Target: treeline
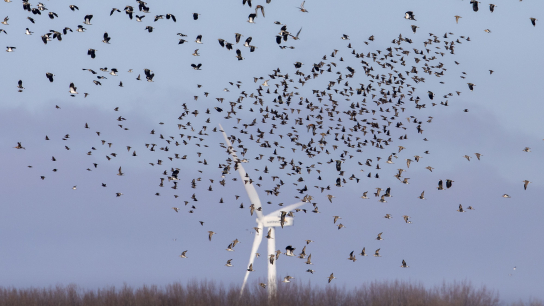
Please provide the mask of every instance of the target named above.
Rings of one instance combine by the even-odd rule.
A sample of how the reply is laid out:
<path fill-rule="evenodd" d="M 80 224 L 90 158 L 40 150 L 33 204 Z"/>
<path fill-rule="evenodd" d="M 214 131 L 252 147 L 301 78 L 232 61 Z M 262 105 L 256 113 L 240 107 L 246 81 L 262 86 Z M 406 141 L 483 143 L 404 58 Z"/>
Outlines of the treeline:
<path fill-rule="evenodd" d="M 186 284 L 175 283 L 162 287 L 147 285 L 137 288 L 126 286 L 119 288 L 113 286 L 94 290 L 80 288 L 76 285 L 58 286 L 46 288 L 29 288 L 23 289 L 0 287 L 0 306 L 123 306 L 208 306 L 221 305 L 246 306 L 272 305 L 321 306 L 351 305 L 392 306 L 494 306 L 505 305 L 499 299 L 498 293 L 485 287 L 475 288 L 468 282 L 455 282 L 427 289 L 420 283 L 415 284 L 404 281 L 376 281 L 365 284 L 356 289 L 349 290 L 331 285 L 320 287 L 292 282 L 288 284 L 279 283 L 276 297 L 269 301 L 267 290 L 255 283 L 240 296 L 239 287 L 218 285 L 212 281 L 192 281 Z M 526 303 L 522 302 L 507 305 L 518 306 L 544 306 L 542 302 L 534 300 Z"/>

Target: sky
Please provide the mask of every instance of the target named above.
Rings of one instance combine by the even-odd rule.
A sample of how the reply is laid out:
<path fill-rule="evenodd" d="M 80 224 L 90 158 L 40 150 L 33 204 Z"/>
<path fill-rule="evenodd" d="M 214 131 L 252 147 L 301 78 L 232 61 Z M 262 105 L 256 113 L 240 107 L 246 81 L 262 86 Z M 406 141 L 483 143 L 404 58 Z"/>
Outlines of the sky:
<path fill-rule="evenodd" d="M 118 1 L 70 2 L 61 0 L 43 2 L 48 10 L 39 15 L 24 11 L 20 2 L 0 3 L 0 17 L 9 16 L 8 25 L 0 24 L 2 45 L 16 47 L 15 52 L 0 52 L 2 102 L 0 106 L 0 181 L 3 191 L 0 195 L 0 286 L 24 287 L 74 283 L 87 288 L 117 285 L 167 284 L 197 279 L 240 285 L 245 273 L 256 224 L 249 210 L 250 202 L 232 163 L 223 187 L 219 182 L 228 158 L 221 133 L 212 131 L 221 124 L 227 133 L 243 140 L 235 145 L 240 153 L 246 147 L 244 168 L 256 183 L 265 214 L 309 195 L 321 213 L 312 213 L 313 204 L 305 203 L 306 212 L 295 212 L 295 225 L 276 230 L 276 247 L 283 251 L 290 244 L 298 255 L 310 238 L 306 253 L 312 255 L 312 267 L 301 259 L 281 256 L 277 262 L 278 277 L 293 276 L 295 280 L 325 286 L 331 272 L 336 285 L 354 288 L 370 280 L 417 280 L 429 287 L 461 279 L 496 290 L 504 300 L 544 298 L 541 258 L 544 210 L 541 206 L 543 131 L 540 74 L 541 25 L 532 26 L 529 17 L 539 18 L 544 6 L 540 1 L 497 1 L 493 14 L 483 1 L 476 13 L 468 0 L 426 1 L 306 1 L 304 14 L 293 1 L 253 1 L 252 9 L 238 1 L 147 1 L 150 11 L 142 21 L 130 20 L 124 11 L 110 15 L 111 8 L 138 4 Z M 410 51 L 403 67 L 397 55 L 395 69 L 402 73 L 415 65 L 425 81 L 416 83 L 408 75 L 405 81 L 415 88 L 412 95 L 404 85 L 403 111 L 394 118 L 393 103 L 376 106 L 370 94 L 345 96 L 333 91 L 372 83 L 377 93 L 393 88 L 370 81 L 363 68 L 362 59 L 374 68 L 373 74 L 394 73 L 368 58 L 357 58 L 351 53 L 378 53 L 378 61 L 390 46 Z M 365 97 L 367 109 L 377 111 L 356 116 L 362 125 L 364 119 L 383 123 L 379 107 L 387 108 L 392 141 L 382 149 L 364 145 L 359 152 L 333 135 L 372 140 L 372 133 L 348 131 L 354 124 L 345 113 L 353 102 L 362 104 Z M 291 105 L 277 103 L 277 94 L 262 94 L 263 106 L 254 104 L 258 87 L 267 79 L 273 92 L 284 78 L 270 78 L 276 68 L 290 79 L 288 91 L 294 93 Z M 298 105 L 301 97 L 320 107 L 331 108 L 328 93 L 339 103 L 335 117 L 324 116 L 323 130 L 314 135 L 306 127 L 318 114 Z M 324 152 L 309 158 L 286 134 L 296 134 L 300 143 L 316 142 L 329 129 Z M 443 64 L 443 77 L 422 73 L 425 61 L 415 62 L 413 47 L 437 58 L 427 65 Z M 322 62 L 333 70 L 300 84 L 294 62 L 305 64 L 298 71 L 312 77 L 313 65 Z M 295 49 L 280 49 L 274 40 L 281 27 L 273 22 L 278 21 L 300 37 L 281 44 Z M 266 278 L 266 257 L 256 259 L 250 281 Z M 265 107 L 289 114 L 286 125 L 268 118 L 262 123 Z M 44 44 L 40 37 L 51 30 L 60 31 L 68 25 L 74 32 Z M 301 167 L 300 175 L 267 158 L 279 155 Z M 165 179 L 164 187 L 158 186 L 171 168 L 180 168 L 178 189 Z M 335 160 L 343 160 L 345 184 L 336 188 Z M 373 195 L 377 188 L 392 188 L 386 204 Z M 259 13 L 253 24 L 246 21 L 257 5 L 264 5 L 266 18 Z M 83 34 L 75 31 L 89 14 L 94 16 Z M 439 192 L 437 182 L 453 179 L 453 187 Z M 347 261 L 351 251 L 358 255 L 364 246 L 369 256 Z M 163 19 L 153 22 L 154 15 L 175 14 L 177 21 Z M 400 167 L 410 184 L 403 184 L 394 177 Z M 219 46 L 219 37 L 235 45 L 231 51 Z M 442 42 L 458 40 L 451 55 Z M 279 196 L 266 195 L 282 179 Z M 249 36 L 256 49 L 253 53 L 242 44 Z M 154 71 L 153 82 L 145 82 L 145 68 Z M 233 253 L 225 250 L 235 238 L 240 241 Z M 103 67 L 118 69 L 118 77 L 99 70 Z M 338 79 L 337 70 L 344 79 L 328 91 L 329 82 Z M 416 109 L 410 98 L 418 97 L 425 108 Z M 73 82 L 79 94 L 71 98 L 68 85 Z M 260 144 L 255 142 L 258 129 L 266 133 Z M 459 204 L 475 208 L 464 213 L 457 212 Z M 112 37 L 109 45 L 101 42 L 105 31 Z M 414 119 L 422 122 L 423 133 L 418 135 Z M 346 77 L 348 65 L 357 71 L 351 79 Z M 312 90 L 327 91 L 320 102 Z M 416 20 L 405 20 L 405 11 L 413 11 Z M 401 35 L 413 42 L 391 43 Z M 231 101 L 236 103 L 236 114 L 228 115 Z M 408 168 L 405 159 L 422 156 Z M 435 34 L 440 43 L 423 44 Z M 94 60 L 86 54 L 89 48 L 97 49 Z M 234 33 L 242 33 L 241 43 L 235 44 Z M 241 50 L 244 60 L 237 60 L 235 49 Z M 49 72 L 55 75 L 51 84 L 44 75 Z M 59 17 L 51 20 L 46 13 L 55 12 Z M 394 152 L 393 165 L 384 162 Z M 266 240 L 258 251 L 266 255 Z M 410 215 L 410 225 L 404 222 L 402 215 Z M 70 11 L 69 4 L 76 4 L 80 10 Z M 274 148 L 260 146 L 266 139 Z M 400 268 L 403 258 L 411 268 Z M 179 44 L 180 32 L 188 42 Z M 381 258 L 371 256 L 379 247 Z M 155 27 L 151 34 L 145 30 L 146 25 Z M 216 232 L 210 243 L 207 231 Z M 201 62 L 201 71 L 190 67 Z M 532 181 L 524 191 L 523 180 Z M 314 186 L 331 187 L 323 192 Z M 477 85 L 470 92 L 467 82 Z M 366 190 L 370 199 L 360 199 Z M 428 90 L 437 95 L 430 101 Z M 193 189 L 190 181 L 200 178 Z M 194 42 L 202 34 L 202 45 Z M 401 121 L 406 130 L 394 126 Z M 425 201 L 417 198 L 425 190 Z M 25 36 L 26 27 L 35 33 Z M 230 258 L 234 267 L 224 266 Z M 413 34 L 411 24 L 420 27 Z M 305 123 L 295 126 L 298 117 Z M 375 240 L 380 231 L 384 240 Z M 197 48 L 201 56 L 191 56 Z M 19 141 L 25 149 L 15 149 Z M 333 216 L 342 217 L 334 225 Z M 187 258 L 178 257 L 186 249 Z M 195 22 L 193 12 L 201 13 Z M 22 80 L 22 93 L 16 86 Z M 116 175 L 120 166 L 124 176 Z M 348 180 L 352 174 L 360 180 Z"/>

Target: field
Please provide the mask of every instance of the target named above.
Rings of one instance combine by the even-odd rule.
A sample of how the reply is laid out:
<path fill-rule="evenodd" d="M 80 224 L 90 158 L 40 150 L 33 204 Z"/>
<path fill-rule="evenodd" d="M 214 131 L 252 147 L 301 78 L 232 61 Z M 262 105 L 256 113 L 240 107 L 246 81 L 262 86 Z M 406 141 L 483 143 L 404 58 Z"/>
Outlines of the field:
<path fill-rule="evenodd" d="M 31 288 L 21 289 L 0 287 L 0 306 L 50 305 L 61 306 L 125 306 L 152 305 L 156 306 L 185 305 L 203 306 L 222 305 L 297 305 L 301 306 L 362 305 L 380 306 L 385 305 L 406 305 L 433 306 L 452 305 L 483 306 L 508 305 L 517 306 L 543 306 L 542 302 L 537 300 L 510 302 L 500 301 L 498 293 L 485 287 L 476 287 L 466 281 L 447 283 L 431 288 L 426 288 L 423 284 L 416 282 L 394 281 L 370 282 L 354 289 L 339 288 L 333 285 L 321 287 L 293 282 L 286 284 L 280 283 L 276 299 L 268 300 L 267 290 L 260 287 L 259 282 L 253 283 L 243 296 L 239 297 L 239 287 L 219 285 L 212 281 L 192 281 L 186 284 L 175 283 L 162 287 L 147 285 L 137 288 L 126 286 L 119 288 L 113 286 L 95 290 L 81 288 L 74 284 L 43 288 Z"/>

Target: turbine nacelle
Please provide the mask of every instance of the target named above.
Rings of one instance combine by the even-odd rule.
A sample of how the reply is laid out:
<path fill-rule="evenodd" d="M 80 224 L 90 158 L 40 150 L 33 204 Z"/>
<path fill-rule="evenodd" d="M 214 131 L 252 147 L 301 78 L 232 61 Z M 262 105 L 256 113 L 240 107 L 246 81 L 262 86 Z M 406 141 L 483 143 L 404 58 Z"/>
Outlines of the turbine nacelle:
<path fill-rule="evenodd" d="M 256 219 L 257 223 L 261 222 L 264 227 L 281 227 L 281 220 L 280 216 L 272 216 L 266 215 L 262 220 Z M 285 217 L 283 225 L 283 227 L 288 226 L 292 226 L 294 223 L 294 218 L 290 217 Z"/>

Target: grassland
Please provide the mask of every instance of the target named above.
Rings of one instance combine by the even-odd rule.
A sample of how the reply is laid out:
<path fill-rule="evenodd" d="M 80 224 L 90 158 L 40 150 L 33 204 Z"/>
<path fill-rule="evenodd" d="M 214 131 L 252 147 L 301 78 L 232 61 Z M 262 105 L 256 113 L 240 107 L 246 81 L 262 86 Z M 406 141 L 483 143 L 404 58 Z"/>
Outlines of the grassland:
<path fill-rule="evenodd" d="M 276 298 L 268 299 L 267 290 L 262 288 L 258 282 L 251 284 L 241 298 L 238 286 L 217 285 L 214 281 L 192 281 L 185 284 L 175 283 L 162 287 L 150 285 L 134 288 L 126 285 L 120 288 L 112 286 L 99 289 L 85 289 L 73 284 L 56 286 L 47 288 L 19 288 L 0 287 L 0 306 L 142 306 L 179 306 L 183 305 L 200 306 L 228 305 L 253 306 L 263 305 L 330 306 L 338 305 L 405 306 L 417 305 L 422 306 L 493 306 L 497 305 L 528 306 L 544 306 L 543 302 L 534 300 L 527 302 L 505 303 L 501 302 L 498 293 L 485 287 L 476 288 L 468 281 L 445 283 L 440 286 L 426 288 L 423 284 L 401 281 L 387 281 L 366 283 L 355 289 L 339 288 L 333 285 L 323 286 L 316 286 L 294 282 L 287 284 L 280 283 Z"/>

